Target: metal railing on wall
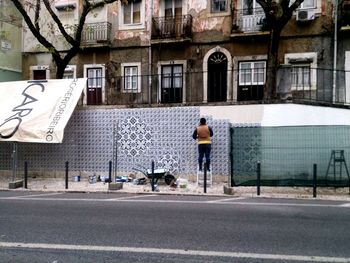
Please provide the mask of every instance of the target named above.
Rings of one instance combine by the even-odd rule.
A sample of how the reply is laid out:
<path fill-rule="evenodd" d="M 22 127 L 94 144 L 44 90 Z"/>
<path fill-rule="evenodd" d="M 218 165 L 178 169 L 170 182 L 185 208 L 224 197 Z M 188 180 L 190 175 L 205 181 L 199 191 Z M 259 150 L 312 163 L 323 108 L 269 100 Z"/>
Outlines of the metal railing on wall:
<path fill-rule="evenodd" d="M 211 81 L 211 77 L 210 73 L 193 71 L 184 73 L 177 76 L 168 76 L 156 74 L 150 76 L 144 75 L 129 77 L 118 76 L 107 78 L 102 82 L 100 77 L 97 79 L 89 78 L 87 83 L 94 82 L 99 82 L 104 83 L 105 97 L 105 101 L 92 104 L 93 105 L 105 104 L 110 105 L 116 105 L 130 107 L 147 107 L 152 105 L 165 106 L 181 106 L 209 104 L 230 105 L 235 104 L 260 103 L 264 101 L 264 85 L 266 78 L 265 74 L 257 76 L 256 69 L 245 69 L 244 72 L 233 69 L 233 85 L 228 86 L 226 81 L 217 82 Z M 350 72 L 338 70 L 337 73 L 336 88 L 334 91 L 332 86 L 333 80 L 333 70 L 305 67 L 295 67 L 282 68 L 278 70 L 277 94 L 276 103 L 288 99 L 298 102 L 327 103 L 333 105 L 350 105 Z M 219 79 L 227 80 L 228 72 L 223 72 Z M 203 83 L 203 75 L 208 73 L 208 83 Z M 96 93 L 95 89 L 102 88 L 102 86 L 90 90 Z M 266 68 L 262 71 L 266 72 Z"/>
<path fill-rule="evenodd" d="M 152 39 L 171 38 L 177 38 L 181 37 L 184 38 L 188 38 L 192 36 L 192 30 L 191 32 L 192 24 L 192 15 L 182 15 L 184 16 L 164 17 L 156 17 L 152 18 Z"/>
<path fill-rule="evenodd" d="M 233 16 L 233 31 L 250 32 L 257 32 L 266 30 L 266 23 L 264 10 L 261 8 L 247 8 L 243 9 L 233 9 L 232 11 L 234 15 Z"/>

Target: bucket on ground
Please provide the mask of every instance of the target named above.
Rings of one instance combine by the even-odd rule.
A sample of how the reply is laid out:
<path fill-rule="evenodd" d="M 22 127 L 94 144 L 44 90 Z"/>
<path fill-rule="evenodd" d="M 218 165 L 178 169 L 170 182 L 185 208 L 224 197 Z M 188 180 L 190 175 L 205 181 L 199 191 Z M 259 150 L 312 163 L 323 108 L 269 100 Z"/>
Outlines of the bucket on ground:
<path fill-rule="evenodd" d="M 80 176 L 74 176 L 73 179 L 74 182 L 79 182 L 80 180 Z"/>

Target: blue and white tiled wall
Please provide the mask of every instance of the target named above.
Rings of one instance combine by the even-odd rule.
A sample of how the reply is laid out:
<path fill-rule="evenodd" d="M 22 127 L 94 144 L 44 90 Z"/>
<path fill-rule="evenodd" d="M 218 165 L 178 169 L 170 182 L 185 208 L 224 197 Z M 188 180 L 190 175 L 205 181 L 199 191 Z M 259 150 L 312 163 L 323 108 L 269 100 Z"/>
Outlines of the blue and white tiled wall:
<path fill-rule="evenodd" d="M 150 168 L 153 160 L 156 168 L 160 167 L 169 168 L 175 174 L 195 174 L 197 166 L 197 144 L 192 138 L 192 134 L 201 117 L 206 117 L 209 125 L 213 127 L 214 133 L 212 151 L 212 166 L 213 174 L 229 175 L 230 167 L 230 123 L 226 120 L 214 119 L 210 116 L 200 116 L 200 107 L 174 107 L 170 108 L 112 109 L 93 109 L 75 110 L 65 130 L 64 140 L 62 144 L 42 144 L 18 143 L 18 165 L 20 171 L 24 161 L 28 162 L 30 169 L 47 171 L 56 170 L 64 170 L 65 162 L 69 161 L 69 170 L 88 172 L 108 172 L 108 162 L 112 159 L 114 171 L 131 172 L 133 167 L 142 167 Z M 11 169 L 12 142 L 0 142 L 0 170 Z"/>

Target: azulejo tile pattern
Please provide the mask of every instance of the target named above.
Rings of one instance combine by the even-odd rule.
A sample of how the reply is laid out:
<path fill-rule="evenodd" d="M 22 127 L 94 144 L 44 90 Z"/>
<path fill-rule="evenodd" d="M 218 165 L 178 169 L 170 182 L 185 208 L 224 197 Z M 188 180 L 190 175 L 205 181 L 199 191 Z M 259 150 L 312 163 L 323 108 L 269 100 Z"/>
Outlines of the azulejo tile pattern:
<path fill-rule="evenodd" d="M 115 144 L 120 151 L 124 154 L 129 157 L 133 157 L 140 156 L 151 146 L 152 142 L 151 140 L 152 138 L 151 130 L 149 126 L 137 116 L 132 116 L 132 117 L 125 119 L 121 123 L 114 126 L 115 140 Z"/>
<path fill-rule="evenodd" d="M 133 167 L 140 166 L 151 169 L 152 160 L 157 168 L 168 168 L 175 174 L 196 174 L 197 162 L 197 146 L 196 141 L 192 139 L 192 134 L 201 116 L 199 107 L 172 107 L 167 108 L 117 109 L 79 109 L 74 112 L 65 130 L 64 140 L 62 144 L 31 144 L 18 143 L 18 170 L 23 170 L 24 161 L 28 161 L 29 169 L 37 171 L 65 171 L 65 161 L 69 161 L 69 170 L 93 173 L 107 173 L 109 168 L 109 161 L 113 162 L 113 172 L 125 174 L 132 171 Z M 212 151 L 212 168 L 213 174 L 221 174 L 228 175 L 230 170 L 230 123 L 226 120 L 212 119 L 212 116 L 205 116 L 214 132 Z M 12 165 L 12 142 L 0 142 L 0 170 L 10 170 Z"/>

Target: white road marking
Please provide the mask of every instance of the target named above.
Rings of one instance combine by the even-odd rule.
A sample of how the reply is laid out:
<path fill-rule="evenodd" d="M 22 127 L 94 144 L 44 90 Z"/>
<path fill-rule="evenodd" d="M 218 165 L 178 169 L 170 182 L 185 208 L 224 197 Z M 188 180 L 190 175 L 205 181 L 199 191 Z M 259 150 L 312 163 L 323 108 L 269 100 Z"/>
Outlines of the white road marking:
<path fill-rule="evenodd" d="M 303 204 L 299 203 L 285 203 L 261 202 L 222 202 L 217 204 L 223 204 L 240 205 L 244 205 L 263 206 L 292 206 L 311 207 L 341 207 L 341 205 L 337 204 L 313 204 L 307 203 Z"/>
<path fill-rule="evenodd" d="M 158 195 L 146 195 L 148 196 L 142 195 L 136 195 L 134 196 L 127 196 L 118 198 L 104 199 L 106 201 L 112 201 L 127 200 L 136 199 L 146 197 L 153 197 Z"/>
<path fill-rule="evenodd" d="M 311 256 L 297 255 L 270 254 L 254 253 L 228 252 L 213 251 L 193 250 L 174 249 L 152 248 L 127 247 L 109 246 L 100 246 L 78 245 L 55 244 L 37 243 L 29 243 L 7 242 L 0 242 L 0 248 L 14 248 L 37 249 L 71 250 L 106 252 L 119 252 L 136 253 L 159 254 L 172 254 L 176 255 L 199 256 L 215 257 L 238 258 L 246 258 L 257 259 L 289 261 L 300 261 L 338 263 L 350 263 L 350 258 L 342 257 Z"/>
<path fill-rule="evenodd" d="M 47 196 L 60 195 L 63 193 L 42 193 L 44 194 L 29 195 L 31 194 L 27 195 L 19 196 L 9 197 L 3 198 L 6 199 L 15 199 L 19 198 L 17 199 L 29 198 L 43 196 Z"/>
<path fill-rule="evenodd" d="M 143 197 L 158 196 L 156 195 L 143 195 L 132 197 L 126 197 L 107 199 L 83 198 L 45 198 L 47 197 L 40 198 L 42 196 L 64 194 L 62 193 L 50 193 L 52 194 L 33 195 L 14 197 L 0 197 L 0 200 L 9 200 L 7 199 L 16 200 L 15 199 L 28 201 L 32 200 L 41 201 L 68 201 L 107 202 L 133 202 L 156 203 L 168 203 L 191 204 L 204 204 L 231 205 L 257 206 L 286 206 L 309 207 L 325 207 L 346 208 L 350 208 L 350 203 L 342 204 L 330 204 L 302 203 L 293 203 L 255 202 L 247 202 L 241 201 L 237 202 L 238 198 L 234 198 L 222 199 L 206 201 L 198 201 L 176 200 L 152 200 L 146 199 L 142 200 L 141 198 Z M 36 196 L 37 198 L 31 198 Z"/>
<path fill-rule="evenodd" d="M 214 203 L 225 202 L 230 201 L 243 200 L 248 198 L 244 197 L 232 197 L 230 198 L 221 199 L 209 201 L 205 202 L 208 203 Z"/>

